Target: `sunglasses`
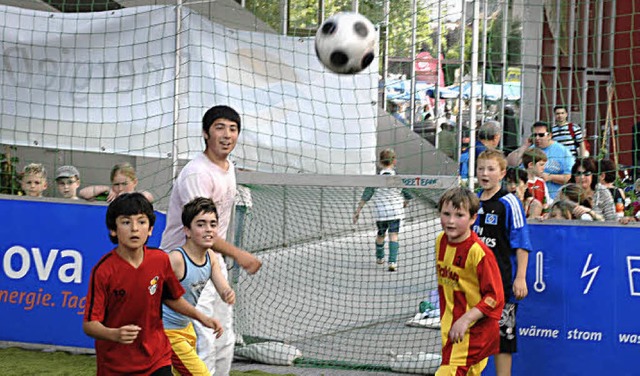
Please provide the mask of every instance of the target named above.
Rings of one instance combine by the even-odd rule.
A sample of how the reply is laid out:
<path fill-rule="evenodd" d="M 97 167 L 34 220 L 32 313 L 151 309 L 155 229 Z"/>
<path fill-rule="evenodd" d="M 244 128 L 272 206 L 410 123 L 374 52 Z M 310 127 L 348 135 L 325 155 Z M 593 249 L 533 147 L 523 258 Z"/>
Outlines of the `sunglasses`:
<path fill-rule="evenodd" d="M 576 171 L 574 174 L 574 176 L 591 176 L 592 174 L 592 172 L 588 171 Z"/>
<path fill-rule="evenodd" d="M 532 133 L 532 136 L 535 137 L 540 137 L 538 138 L 546 137 L 548 134 L 548 132 L 544 132 L 542 133 Z"/>

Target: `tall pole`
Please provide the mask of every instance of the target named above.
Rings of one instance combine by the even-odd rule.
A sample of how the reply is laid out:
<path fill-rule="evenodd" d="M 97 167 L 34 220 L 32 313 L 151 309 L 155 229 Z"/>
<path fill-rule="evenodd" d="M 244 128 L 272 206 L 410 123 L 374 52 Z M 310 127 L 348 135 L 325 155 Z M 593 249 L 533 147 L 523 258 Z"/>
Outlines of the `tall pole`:
<path fill-rule="evenodd" d="M 582 21 L 581 42 L 580 69 L 581 71 L 581 93 L 582 95 L 580 100 L 582 112 L 581 115 L 581 124 L 586 135 L 587 131 L 587 98 L 589 89 L 588 87 L 587 72 L 588 58 L 589 26 L 588 18 L 589 8 L 589 3 L 583 3 L 580 5 L 581 9 L 581 23 Z M 594 142 L 595 149 L 592 151 L 596 154 L 598 149 L 597 142 Z M 596 127 L 595 132 L 594 136 L 597 136 L 597 129 Z M 597 141 L 597 137 L 593 139 Z"/>
<path fill-rule="evenodd" d="M 501 75 L 500 79 L 501 85 L 501 95 L 499 119 L 504 133 L 505 129 L 504 125 L 505 101 L 505 89 L 507 68 L 508 60 L 507 62 L 508 36 L 508 25 L 509 15 L 508 4 L 509 0 L 503 0 L 502 9 L 502 13 L 503 17 L 502 22 L 501 47 Z M 516 126 L 516 131 L 518 135 L 516 137 L 517 141 L 517 145 L 520 145 L 520 141 L 519 134 L 520 136 L 519 126 Z M 502 147 L 504 142 L 504 137 L 501 137 L 500 142 Z"/>
<path fill-rule="evenodd" d="M 487 50 L 488 40 L 487 42 L 488 32 L 487 28 L 488 24 L 488 0 L 484 0 L 483 5 L 483 24 L 482 47 L 482 51 L 483 59 L 482 63 L 481 80 L 482 84 L 481 89 L 481 97 L 480 97 L 482 113 L 482 120 L 484 120 L 485 102 L 485 86 L 487 66 L 487 62 L 488 54 Z"/>
<path fill-rule="evenodd" d="M 359 13 L 359 0 L 352 0 L 352 11 L 357 13 L 358 11 Z"/>
<path fill-rule="evenodd" d="M 440 80 L 442 69 L 442 61 L 440 57 L 442 53 L 442 0 L 438 1 L 437 29 L 436 33 L 437 39 L 437 44 L 436 42 L 437 49 L 436 53 L 437 65 L 436 67 L 437 71 L 434 94 L 434 118 L 438 119 L 440 115 L 439 103 L 440 97 Z M 436 126 L 436 132 L 438 132 L 438 128 Z M 437 136 L 436 141 L 437 143 Z"/>
<path fill-rule="evenodd" d="M 561 35 L 561 25 L 560 18 L 562 2 L 558 1 L 556 4 L 556 19 L 554 20 L 555 24 L 554 47 L 554 57 L 553 55 L 554 63 L 552 91 L 552 99 L 551 97 L 552 108 L 556 106 L 558 94 L 559 61 L 560 49 L 560 44 L 562 40 Z M 548 106 L 545 110 L 545 115 L 549 115 Z M 547 98 L 547 107 L 549 102 Z"/>
<path fill-rule="evenodd" d="M 281 22 L 281 33 L 286 36 L 288 34 L 289 22 L 289 4 L 288 0 L 280 0 Z"/>
<path fill-rule="evenodd" d="M 318 27 L 318 29 L 325 19 L 325 13 L 324 0 L 318 0 L 318 14 L 317 12 L 318 19 L 317 23 Z"/>
<path fill-rule="evenodd" d="M 463 82 L 465 57 L 464 55 L 465 51 L 466 7 L 466 0 L 460 0 L 462 4 L 461 10 L 460 27 L 460 64 L 458 82 L 459 91 L 458 98 L 458 112 L 457 116 L 458 130 L 458 160 L 460 160 L 462 151 L 461 149 L 463 128 L 464 124 L 462 116 L 463 110 L 463 94 L 462 90 Z"/>
<path fill-rule="evenodd" d="M 477 80 L 478 74 L 479 52 L 479 26 L 480 0 L 473 0 L 473 7 L 472 42 L 471 65 L 471 74 L 470 105 L 470 143 L 469 166 L 469 188 L 474 189 L 475 164 L 476 146 L 475 148 L 476 114 L 477 108 L 476 88 L 474 88 L 474 84 Z"/>
<path fill-rule="evenodd" d="M 411 59 L 411 67 L 410 102 L 409 106 L 410 112 L 410 118 L 409 116 L 411 130 L 413 131 L 415 122 L 415 83 L 416 85 L 415 75 L 416 44 L 417 15 L 417 0 L 412 0 L 411 11 L 411 23 L 412 27 L 411 40 L 411 49 L 410 53 Z"/>
<path fill-rule="evenodd" d="M 181 57 L 182 46 L 181 39 L 182 17 L 182 0 L 178 0 L 176 10 L 176 38 L 175 71 L 174 83 L 173 120 L 173 137 L 171 157 L 172 161 L 172 179 L 176 178 L 178 174 L 178 141 L 179 137 L 178 124 L 180 120 L 179 114 L 180 110 L 181 80 L 181 72 L 180 67 L 182 66 Z"/>
<path fill-rule="evenodd" d="M 385 84 L 385 89 L 387 84 L 386 80 L 388 76 L 389 47 L 389 20 L 390 4 L 390 0 L 385 0 L 383 7 L 383 23 L 381 29 L 383 40 L 382 73 L 383 71 L 382 78 Z M 387 110 L 386 90 L 383 90 L 383 109 Z"/>
<path fill-rule="evenodd" d="M 569 12 L 569 27 L 567 40 L 569 45 L 568 48 L 568 59 L 567 66 L 568 64 L 567 92 L 566 101 L 565 103 L 568 115 L 570 117 L 572 110 L 573 97 L 574 75 L 574 45 L 576 44 L 575 21 L 575 6 L 571 4 Z M 571 117 L 567 120 L 571 121 Z M 584 127 L 584 123 L 582 126 Z"/>

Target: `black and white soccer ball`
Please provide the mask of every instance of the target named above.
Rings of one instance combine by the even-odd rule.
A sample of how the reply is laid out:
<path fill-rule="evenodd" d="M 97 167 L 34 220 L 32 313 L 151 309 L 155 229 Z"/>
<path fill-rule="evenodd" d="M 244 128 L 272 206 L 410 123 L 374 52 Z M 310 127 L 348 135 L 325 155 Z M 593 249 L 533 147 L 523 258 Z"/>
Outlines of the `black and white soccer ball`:
<path fill-rule="evenodd" d="M 333 15 L 325 20 L 317 31 L 315 39 L 315 46 L 317 57 L 323 65 L 333 72 L 341 74 L 355 74 L 367 68 L 374 61 L 378 39 L 378 34 L 373 24 L 361 14 L 353 12 L 341 12 Z"/>

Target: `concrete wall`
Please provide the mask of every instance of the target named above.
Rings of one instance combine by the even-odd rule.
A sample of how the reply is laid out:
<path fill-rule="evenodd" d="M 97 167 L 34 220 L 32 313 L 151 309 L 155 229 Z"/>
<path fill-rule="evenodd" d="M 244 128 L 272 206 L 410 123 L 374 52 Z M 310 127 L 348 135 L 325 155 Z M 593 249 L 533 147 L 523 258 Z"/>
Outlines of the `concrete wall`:
<path fill-rule="evenodd" d="M 458 171 L 458 164 L 444 154 L 436 150 L 435 146 L 415 133 L 406 125 L 402 123 L 386 112 L 381 108 L 378 109 L 378 116 L 377 153 L 384 148 L 393 148 L 396 152 L 398 161 L 397 166 L 398 174 L 444 175 L 457 175 Z"/>

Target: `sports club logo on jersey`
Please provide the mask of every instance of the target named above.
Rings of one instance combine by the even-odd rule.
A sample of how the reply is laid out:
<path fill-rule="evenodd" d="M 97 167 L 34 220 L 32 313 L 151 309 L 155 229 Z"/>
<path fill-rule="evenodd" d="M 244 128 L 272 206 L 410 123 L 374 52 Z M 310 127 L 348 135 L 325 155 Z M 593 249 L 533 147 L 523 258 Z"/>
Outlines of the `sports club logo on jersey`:
<path fill-rule="evenodd" d="M 151 296 L 155 294 L 157 290 L 159 277 L 157 276 L 156 276 L 150 281 L 150 285 L 148 288 Z"/>
<path fill-rule="evenodd" d="M 487 214 L 485 218 L 485 224 L 490 225 L 497 225 L 498 223 L 498 216 L 495 214 Z"/>

